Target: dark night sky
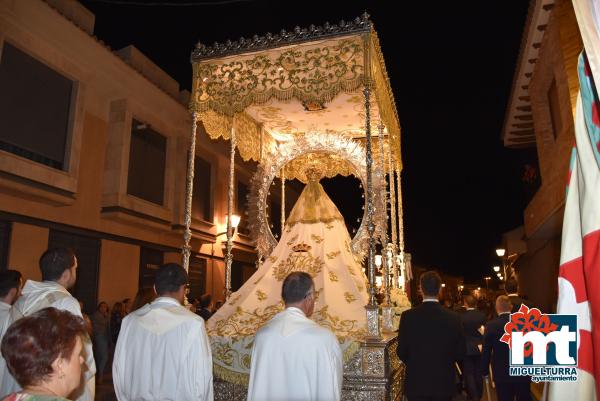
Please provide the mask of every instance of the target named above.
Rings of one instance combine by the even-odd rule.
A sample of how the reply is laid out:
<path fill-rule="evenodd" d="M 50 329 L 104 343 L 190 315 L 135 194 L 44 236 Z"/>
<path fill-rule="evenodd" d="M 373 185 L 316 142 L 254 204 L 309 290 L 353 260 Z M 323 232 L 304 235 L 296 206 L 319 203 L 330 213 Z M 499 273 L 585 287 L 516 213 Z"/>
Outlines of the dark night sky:
<path fill-rule="evenodd" d="M 191 86 L 190 52 L 197 40 L 206 44 L 303 26 L 348 20 L 368 11 L 378 32 L 397 103 L 401 123 L 404 167 L 403 178 L 406 243 L 415 263 L 474 280 L 490 274 L 490 267 L 496 262 L 494 250 L 504 232 L 522 224 L 522 212 L 525 203 L 520 179 L 524 162 L 536 152 L 505 149 L 500 136 L 529 1 L 479 0 L 453 2 L 397 1 L 244 1 L 230 4 L 194 6 L 161 6 L 119 5 L 131 0 L 83 0 L 83 4 L 96 14 L 96 35 L 114 49 L 133 44 L 186 88 Z M 211 3 L 193 0 L 174 0 L 170 3 Z"/>

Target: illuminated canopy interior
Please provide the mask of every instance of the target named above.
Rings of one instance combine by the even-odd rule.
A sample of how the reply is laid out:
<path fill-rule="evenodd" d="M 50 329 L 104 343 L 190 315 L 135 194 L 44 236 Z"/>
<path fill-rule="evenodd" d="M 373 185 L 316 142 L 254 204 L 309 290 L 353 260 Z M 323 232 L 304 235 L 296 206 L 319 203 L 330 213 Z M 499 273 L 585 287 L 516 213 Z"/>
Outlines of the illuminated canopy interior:
<path fill-rule="evenodd" d="M 366 86 L 371 86 L 371 133 L 377 137 L 382 123 L 386 151 L 391 146 L 394 168 L 401 169 L 400 142 L 400 127 L 395 104 L 377 35 L 367 14 L 350 22 L 342 21 L 336 25 L 312 26 L 306 29 L 295 28 L 292 32 L 281 31 L 278 35 L 269 34 L 208 47 L 199 43 L 192 53 L 193 83 L 190 107 L 211 138 L 230 139 L 232 127 L 235 131 L 237 149 L 244 160 L 260 161 L 267 152 L 276 152 L 277 146 L 299 135 L 314 132 L 350 137 L 359 142 L 365 139 L 365 101 L 362 93 Z M 320 158 L 326 176 L 349 175 L 348 171 L 335 157 L 326 156 Z M 298 178 L 304 180 L 299 170 L 289 166 L 284 173 L 288 179 Z M 374 160 L 377 160 L 378 146 L 373 146 Z"/>

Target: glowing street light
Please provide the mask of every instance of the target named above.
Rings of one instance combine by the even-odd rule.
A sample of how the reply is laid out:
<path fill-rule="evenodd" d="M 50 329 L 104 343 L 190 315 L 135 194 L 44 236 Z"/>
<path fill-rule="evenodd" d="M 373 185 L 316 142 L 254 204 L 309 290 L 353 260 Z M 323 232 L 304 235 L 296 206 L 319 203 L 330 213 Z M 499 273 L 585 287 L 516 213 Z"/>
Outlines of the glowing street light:
<path fill-rule="evenodd" d="M 494 272 L 498 273 L 500 270 L 500 266 L 493 266 L 493 268 Z"/>
<path fill-rule="evenodd" d="M 375 255 L 375 265 L 379 271 L 382 265 L 382 255 Z"/>
<path fill-rule="evenodd" d="M 496 248 L 496 253 L 498 256 L 499 257 L 503 257 L 505 254 L 506 250 L 502 248 L 498 248 L 497 250 Z"/>
<path fill-rule="evenodd" d="M 239 215 L 233 214 L 231 217 L 231 226 L 234 231 L 236 230 L 239 225 L 241 218 L 241 216 Z"/>
<path fill-rule="evenodd" d="M 441 285 L 442 288 L 445 288 L 446 286 L 445 282 L 444 284 L 443 282 Z"/>
<path fill-rule="evenodd" d="M 231 214 L 231 226 L 232 236 L 235 235 L 237 228 L 239 225 L 241 218 L 241 216 L 235 214 Z M 227 231 L 217 233 L 217 237 L 227 234 Z M 226 228 L 228 221 L 228 216 L 226 216 L 225 225 Z"/>

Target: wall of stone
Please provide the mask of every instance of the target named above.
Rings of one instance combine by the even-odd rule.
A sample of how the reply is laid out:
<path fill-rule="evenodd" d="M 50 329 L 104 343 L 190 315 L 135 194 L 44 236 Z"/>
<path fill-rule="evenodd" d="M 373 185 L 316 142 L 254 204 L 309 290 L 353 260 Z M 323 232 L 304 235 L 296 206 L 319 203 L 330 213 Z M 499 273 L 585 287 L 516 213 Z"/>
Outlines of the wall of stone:
<path fill-rule="evenodd" d="M 140 245 L 166 250 L 165 261 L 180 262 L 179 250 L 183 242 L 181 228 L 175 227 L 183 223 L 186 165 L 191 123 L 186 104 L 182 103 L 177 84 L 135 48 L 128 48 L 117 55 L 92 36 L 94 17 L 81 7 L 67 7 L 70 2 L 52 1 L 51 5 L 43 1 L 0 1 L 0 50 L 5 42 L 17 47 L 75 82 L 73 125 L 69 147 L 69 166 L 67 171 L 60 171 L 0 150 L 0 218 L 13 221 L 9 265 L 22 271 L 27 278 L 39 279 L 38 258 L 48 245 L 48 227 L 57 225 L 67 230 L 82 231 L 102 240 L 98 289 L 99 299 L 111 302 L 135 295 L 138 284 Z M 221 296 L 224 280 L 221 244 L 225 237 L 215 238 L 216 233 L 224 231 L 226 209 L 229 150 L 226 141 L 213 141 L 199 128 L 196 153 L 211 162 L 214 173 L 213 194 L 214 218 L 212 222 L 193 222 L 195 233 L 192 242 L 192 250 L 207 259 L 207 291 L 213 292 L 217 300 Z M 128 195 L 126 191 L 130 131 L 133 117 L 147 123 L 167 138 L 167 163 L 165 177 L 165 201 L 163 206 L 152 204 Z M 236 172 L 239 178 L 248 183 L 255 166 L 237 159 Z M 249 238 L 237 236 L 236 242 L 251 249 Z"/>
<path fill-rule="evenodd" d="M 555 310 L 557 295 L 557 279 L 560 256 L 560 248 L 562 221 L 564 211 L 565 193 L 571 150 L 574 144 L 574 124 L 575 104 L 579 87 L 577 73 L 577 59 L 582 49 L 582 42 L 571 1 L 559 0 L 555 3 L 543 40 L 529 90 L 531 101 L 539 163 L 541 172 L 542 185 L 524 212 L 524 223 L 527 251 L 518 261 L 521 292 L 548 313 Z M 553 132 L 553 125 L 549 97 L 549 89 L 554 81 L 558 96 L 558 126 L 554 127 L 556 138 Z"/>
<path fill-rule="evenodd" d="M 36 280 L 41 280 L 41 273 L 39 267 L 39 259 L 44 251 L 47 249 L 49 232 L 47 228 L 27 224 L 17 223 L 13 223 L 12 225 L 9 256 L 8 263 L 9 268 L 17 270 L 21 272 L 25 280 L 29 279 Z"/>
<path fill-rule="evenodd" d="M 98 300 L 107 302 L 111 308 L 116 301 L 121 301 L 126 298 L 134 299 L 138 285 L 139 276 L 140 252 L 139 246 L 108 240 L 102 240 L 101 245 L 101 252 L 99 273 L 98 294 Z"/>
<path fill-rule="evenodd" d="M 560 256 L 560 238 L 556 238 L 549 240 L 530 240 L 528 244 L 528 252 L 522 256 L 517 263 L 519 274 L 519 291 L 522 296 L 526 296 L 532 303 L 546 313 L 551 313 L 556 311 L 558 265 Z"/>
<path fill-rule="evenodd" d="M 561 0 L 556 3 L 544 37 L 529 91 L 531 99 L 539 162 L 541 172 L 542 186 L 525 211 L 525 228 L 527 236 L 531 237 L 543 226 L 547 219 L 564 205 L 566 183 L 571 150 L 574 143 L 574 118 L 575 102 L 578 90 L 577 65 L 577 58 L 583 47 L 571 2 Z M 556 129 L 556 140 L 554 137 L 552 119 L 548 95 L 551 83 L 555 82 L 558 94 L 559 116 L 560 124 Z"/>

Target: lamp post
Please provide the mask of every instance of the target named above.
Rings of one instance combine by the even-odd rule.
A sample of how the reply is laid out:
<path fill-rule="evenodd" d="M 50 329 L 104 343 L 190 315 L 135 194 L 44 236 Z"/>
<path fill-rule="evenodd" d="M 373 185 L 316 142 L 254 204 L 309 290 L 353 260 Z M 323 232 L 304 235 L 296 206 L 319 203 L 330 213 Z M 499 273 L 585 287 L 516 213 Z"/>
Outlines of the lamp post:
<path fill-rule="evenodd" d="M 488 276 L 489 277 L 485 277 L 484 279 L 486 283 L 486 292 L 489 292 L 489 280 L 492 278 Z"/>
<path fill-rule="evenodd" d="M 382 255 L 379 254 L 375 255 L 374 260 L 377 272 L 378 274 L 380 271 L 383 263 L 383 259 Z M 375 279 L 375 283 L 378 290 L 378 293 L 381 292 L 383 283 L 383 277 L 379 275 L 376 274 Z"/>
<path fill-rule="evenodd" d="M 506 262 L 505 257 L 504 257 L 506 253 L 506 249 L 502 248 L 497 248 L 496 251 L 497 256 L 501 259 L 502 263 L 503 276 L 506 277 L 507 277 L 506 270 L 507 265 Z"/>
<path fill-rule="evenodd" d="M 506 249 L 502 248 L 498 248 L 496 251 L 497 256 L 501 259 L 502 263 L 502 272 L 503 280 L 507 280 L 513 276 L 514 271 L 513 266 L 520 255 L 516 253 L 508 254 L 507 253 Z"/>
<path fill-rule="evenodd" d="M 378 255 L 380 254 L 376 255 L 375 256 L 375 264 L 377 268 L 377 270 L 380 270 L 382 265 L 383 260 L 382 255 Z"/>
<path fill-rule="evenodd" d="M 231 217 L 231 221 L 232 237 L 236 232 L 236 230 L 241 220 L 241 216 L 234 214 L 233 213 Z M 217 237 L 227 234 L 227 231 L 223 231 L 225 232 L 221 232 L 216 235 Z"/>
<path fill-rule="evenodd" d="M 233 260 L 232 251 L 232 243 L 233 237 L 240 222 L 241 218 L 239 215 L 231 214 L 231 208 L 230 206 L 226 222 L 226 231 L 217 234 L 217 238 L 222 235 L 227 235 L 227 251 L 226 256 L 225 279 L 225 297 L 227 301 L 231 293 L 231 276 L 232 258 Z M 229 216 L 231 216 L 231 221 L 229 220 Z"/>

